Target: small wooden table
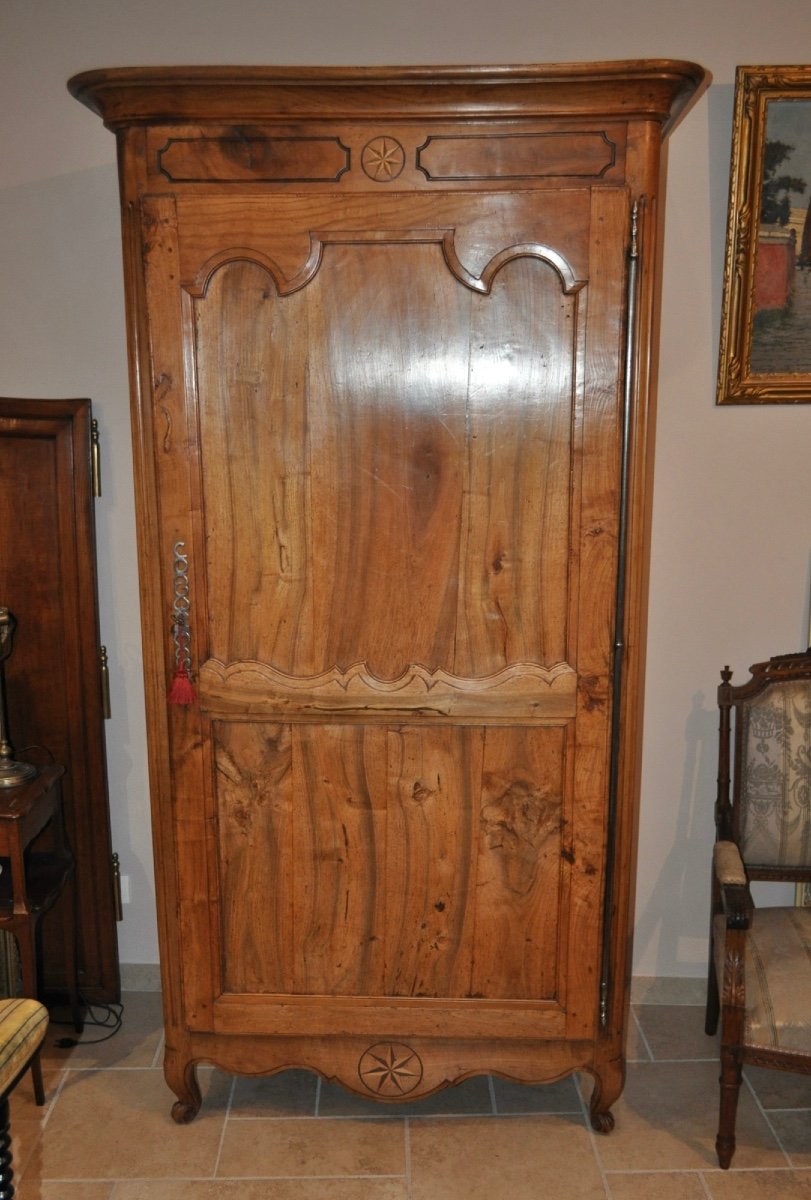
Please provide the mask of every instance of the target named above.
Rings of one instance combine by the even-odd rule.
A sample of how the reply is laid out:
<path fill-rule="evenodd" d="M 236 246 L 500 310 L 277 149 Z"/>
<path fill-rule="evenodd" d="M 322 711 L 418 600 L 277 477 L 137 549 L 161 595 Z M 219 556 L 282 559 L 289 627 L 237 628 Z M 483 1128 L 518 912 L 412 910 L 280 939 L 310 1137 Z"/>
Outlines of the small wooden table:
<path fill-rule="evenodd" d="M 78 992 L 76 945 L 76 921 L 74 884 L 75 862 L 65 835 L 60 782 L 66 771 L 62 765 L 52 765 L 41 769 L 35 778 L 15 787 L 0 789 L 0 928 L 13 934 L 19 950 L 23 995 L 38 1000 L 37 945 L 38 922 L 65 892 L 65 900 L 61 907 L 66 986 L 75 1028 L 81 1032 L 83 1022 Z M 31 1065 L 37 1104 L 45 1102 L 39 1057 Z M 42 833 L 41 844 L 32 845 Z"/>

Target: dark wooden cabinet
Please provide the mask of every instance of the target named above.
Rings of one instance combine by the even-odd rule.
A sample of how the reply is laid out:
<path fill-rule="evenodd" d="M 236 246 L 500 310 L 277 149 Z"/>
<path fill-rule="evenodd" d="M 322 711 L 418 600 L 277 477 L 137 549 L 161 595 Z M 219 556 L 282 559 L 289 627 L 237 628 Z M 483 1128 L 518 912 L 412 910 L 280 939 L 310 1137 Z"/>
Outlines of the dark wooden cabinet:
<path fill-rule="evenodd" d="M 662 136 L 703 77 L 693 64 L 660 61 L 571 67 L 329 70 L 171 69 L 95 71 L 73 79 L 70 88 L 118 134 L 131 356 L 153 818 L 167 1038 L 165 1065 L 180 1121 L 198 1111 L 197 1060 L 251 1073 L 305 1066 L 379 1100 L 415 1099 L 479 1071 L 542 1082 L 581 1068 L 594 1074 L 593 1124 L 606 1130 L 623 1078 L 639 754 L 649 476 L 649 374 Z M 190 704 L 167 703 L 179 661 L 196 688 Z"/>
<path fill-rule="evenodd" d="M 68 835 L 76 861 L 80 989 L 89 1000 L 117 1000 L 120 990 L 104 735 L 91 466 L 91 401 L 0 398 L 0 602 L 11 610 L 17 621 L 13 652 L 5 665 L 10 732 L 17 756 L 45 766 L 50 760 L 65 765 L 62 793 Z M 65 990 L 61 901 L 42 922 L 43 964 L 41 982 L 47 992 Z"/>

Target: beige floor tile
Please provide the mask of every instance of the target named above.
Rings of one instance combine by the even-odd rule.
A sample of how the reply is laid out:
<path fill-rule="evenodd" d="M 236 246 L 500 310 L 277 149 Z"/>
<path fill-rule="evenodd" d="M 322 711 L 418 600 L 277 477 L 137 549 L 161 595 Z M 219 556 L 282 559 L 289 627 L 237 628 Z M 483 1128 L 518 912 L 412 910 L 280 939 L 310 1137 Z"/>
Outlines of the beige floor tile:
<path fill-rule="evenodd" d="M 229 1120 L 223 1140 L 217 1175 L 226 1178 L 313 1176 L 403 1176 L 405 1172 L 404 1122 L 390 1119 L 291 1119 Z"/>
<path fill-rule="evenodd" d="M 704 1175 L 712 1200 L 811 1200 L 811 1172 L 795 1171 L 791 1170 L 746 1172 L 732 1170 Z"/>
<path fill-rule="evenodd" d="M 488 1079 L 484 1076 L 479 1076 L 452 1087 L 447 1087 L 420 1101 L 411 1103 L 386 1104 L 355 1095 L 337 1085 L 323 1084 L 319 1102 L 319 1116 L 343 1116 L 350 1115 L 380 1117 L 397 1117 L 414 1116 L 482 1114 L 492 1112 L 492 1105 Z"/>
<path fill-rule="evenodd" d="M 231 1078 L 207 1068 L 199 1071 L 203 1100 L 202 1111 L 189 1126 L 178 1126 L 171 1120 L 170 1111 L 173 1098 L 164 1081 L 161 1070 L 71 1071 L 52 1109 L 34 1164 L 27 1166 L 24 1177 L 28 1180 L 34 1172 L 43 1180 L 155 1178 L 214 1175 Z"/>
<path fill-rule="evenodd" d="M 769 1119 L 790 1161 L 790 1165 L 796 1168 L 811 1168 L 811 1122 L 808 1111 L 799 1110 L 790 1112 L 784 1111 L 773 1111 L 769 1113 Z M 738 1149 L 733 1162 L 736 1167 L 741 1165 L 738 1161 Z M 739 1149 L 741 1140 L 740 1132 L 736 1131 Z"/>
<path fill-rule="evenodd" d="M 318 1078 L 313 1072 L 302 1070 L 288 1070 L 272 1076 L 258 1077 L 239 1077 L 235 1079 L 230 1111 L 230 1116 L 236 1118 L 300 1116 L 314 1116 L 315 1112 Z"/>
<path fill-rule="evenodd" d="M 768 1109 L 779 1108 L 811 1108 L 811 1076 L 802 1074 L 745 1066 L 744 1073 L 764 1108 Z"/>
<path fill-rule="evenodd" d="M 666 1172 L 652 1173 L 643 1172 L 631 1174 L 608 1174 L 607 1180 L 612 1200 L 707 1200 L 707 1196 L 700 1173 L 694 1172 Z"/>
<path fill-rule="evenodd" d="M 12 1165 L 15 1179 L 19 1180 L 23 1178 L 25 1174 L 35 1172 L 38 1163 L 42 1152 L 42 1143 L 43 1119 L 16 1119 L 12 1118 L 11 1130 L 12 1138 Z"/>
<path fill-rule="evenodd" d="M 582 1114 L 582 1108 L 574 1077 L 569 1077 L 563 1080 L 543 1086 L 522 1085 L 499 1079 L 493 1080 L 496 1103 L 496 1110 L 499 1114 L 540 1113 Z"/>
<path fill-rule="evenodd" d="M 30 1072 L 17 1085 L 10 1097 L 10 1124 L 12 1136 L 12 1163 L 15 1179 L 20 1179 L 38 1149 L 45 1121 L 53 1103 L 64 1072 L 44 1071 L 45 1103 L 41 1108 L 35 1102 Z"/>
<path fill-rule="evenodd" d="M 410 1144 L 413 1200 L 536 1200 L 543 1196 L 556 1200 L 604 1200 L 605 1191 L 584 1124 L 562 1116 L 539 1115 L 533 1117 L 418 1119 L 410 1121 Z"/>
<path fill-rule="evenodd" d="M 597 1151 L 606 1171 L 699 1170 L 718 1166 L 714 1146 L 717 1127 L 718 1105 L 717 1065 L 711 1062 L 653 1063 L 630 1065 L 624 1094 L 613 1108 L 617 1126 L 611 1134 L 596 1138 Z M 743 1088 L 739 1102 L 737 1167 L 782 1167 L 787 1163 L 748 1090 Z"/>
<path fill-rule="evenodd" d="M 95 1041 L 104 1037 L 108 1030 L 87 1024 L 82 1035 L 75 1035 L 71 1025 L 51 1025 L 42 1050 L 43 1065 L 77 1068 L 94 1067 L 151 1067 L 161 1043 L 163 1024 L 161 997 L 159 993 L 123 993 L 123 1015 L 121 1029 L 105 1041 Z M 53 1043 L 63 1036 L 79 1037 L 79 1045 L 71 1048 L 59 1048 Z"/>
<path fill-rule="evenodd" d="M 55 1098 L 64 1075 L 64 1070 L 49 1069 L 46 1065 L 43 1070 L 43 1082 L 45 1090 L 45 1104 L 41 1107 L 36 1104 L 34 1097 L 33 1084 L 30 1072 L 25 1075 L 15 1088 L 10 1098 L 10 1106 L 12 1126 L 18 1120 L 43 1120 Z"/>
<path fill-rule="evenodd" d="M 684 1060 L 703 1059 L 717 1061 L 719 1054 L 718 1036 L 710 1037 L 704 1032 L 705 1008 L 692 1005 L 639 1005 L 635 1011 L 654 1060 Z"/>
<path fill-rule="evenodd" d="M 115 1185 L 112 1181 L 101 1183 L 55 1183 L 27 1182 L 23 1181 L 16 1191 L 15 1200 L 112 1200 Z"/>
<path fill-rule="evenodd" d="M 144 1181 L 118 1184 L 110 1200 L 407 1200 L 407 1186 L 404 1180 L 321 1180 L 296 1179 L 292 1180 L 227 1180 L 206 1181 L 196 1180 L 169 1182 Z M 64 1200 L 73 1200 L 73 1196 L 66 1196 Z"/>

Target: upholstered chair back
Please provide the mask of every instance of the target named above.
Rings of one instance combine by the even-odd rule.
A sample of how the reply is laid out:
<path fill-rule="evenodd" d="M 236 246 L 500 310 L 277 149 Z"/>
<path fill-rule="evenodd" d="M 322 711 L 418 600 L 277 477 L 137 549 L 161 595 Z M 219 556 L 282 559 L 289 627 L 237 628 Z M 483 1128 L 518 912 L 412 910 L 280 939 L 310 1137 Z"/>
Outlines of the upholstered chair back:
<path fill-rule="evenodd" d="M 776 681 L 742 704 L 739 717 L 738 806 L 739 843 L 743 860 L 748 864 L 767 867 L 811 867 L 811 679 Z"/>

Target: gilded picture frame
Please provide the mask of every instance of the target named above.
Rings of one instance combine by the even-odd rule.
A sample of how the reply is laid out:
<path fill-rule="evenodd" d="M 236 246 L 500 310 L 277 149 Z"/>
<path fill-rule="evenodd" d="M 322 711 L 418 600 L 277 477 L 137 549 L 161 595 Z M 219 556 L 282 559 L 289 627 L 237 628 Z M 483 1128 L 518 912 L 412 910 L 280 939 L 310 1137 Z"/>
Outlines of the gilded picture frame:
<path fill-rule="evenodd" d="M 717 404 L 811 403 L 811 137 L 811 66 L 738 66 L 736 73 L 734 116 L 717 396 Z"/>

